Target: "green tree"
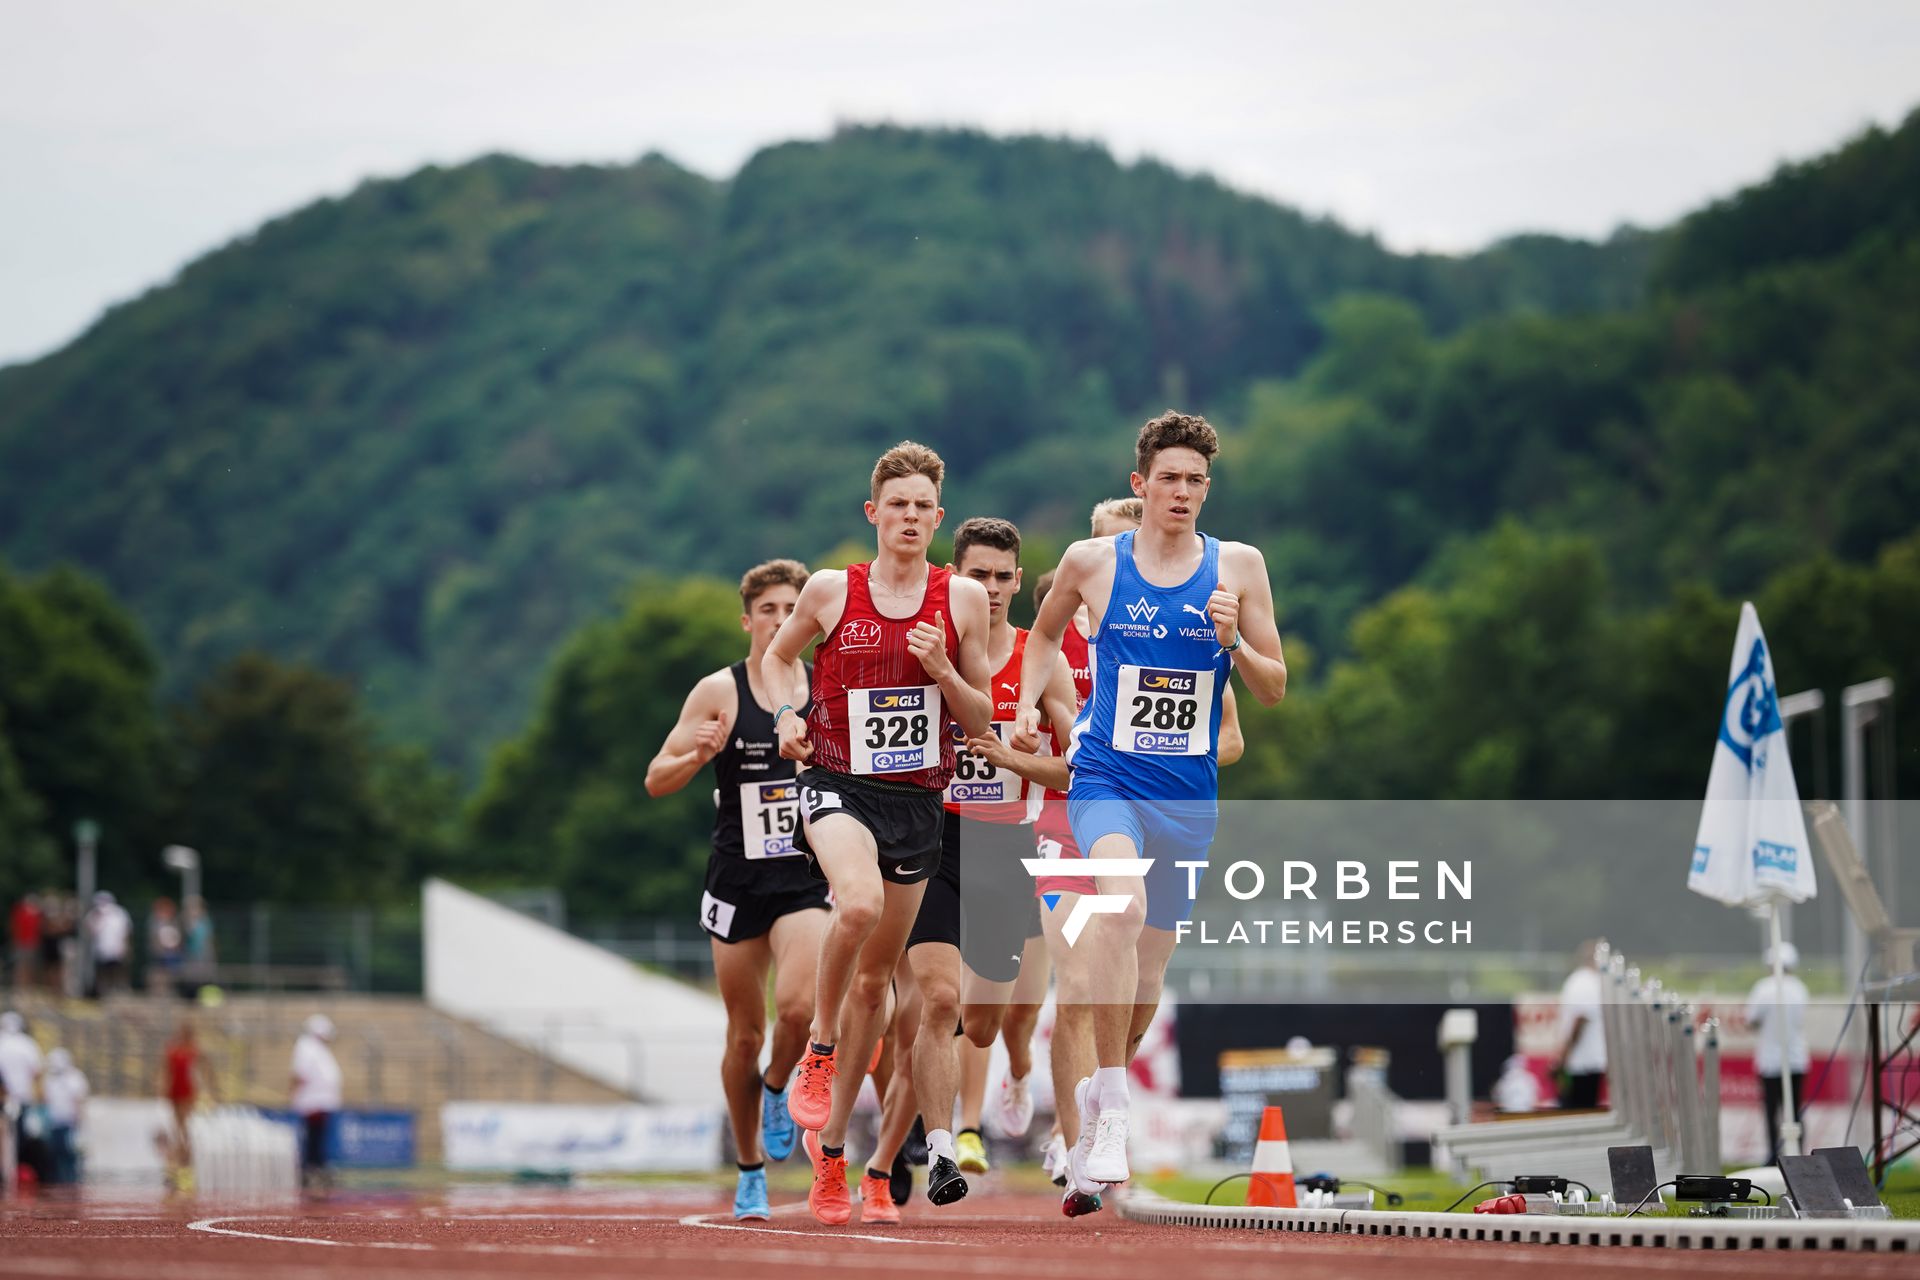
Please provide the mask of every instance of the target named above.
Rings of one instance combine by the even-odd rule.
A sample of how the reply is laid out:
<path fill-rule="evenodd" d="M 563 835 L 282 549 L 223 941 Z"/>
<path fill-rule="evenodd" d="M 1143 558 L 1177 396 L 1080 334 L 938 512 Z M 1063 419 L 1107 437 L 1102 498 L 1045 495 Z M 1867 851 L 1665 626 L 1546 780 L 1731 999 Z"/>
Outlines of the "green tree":
<path fill-rule="evenodd" d="M 45 830 L 44 815 L 38 800 L 27 790 L 5 732 L 4 717 L 0 715 L 0 848 L 7 854 L 0 862 L 0 910 L 10 906 L 20 895 L 52 886 L 66 880 L 57 845 Z"/>
<path fill-rule="evenodd" d="M 497 749 L 469 811 L 473 870 L 506 879 L 560 886 L 567 895 L 570 912 L 584 918 L 692 912 L 701 882 L 714 812 L 710 785 L 704 775 L 670 798 L 650 799 L 643 784 L 647 765 L 677 718 L 683 698 L 699 678 L 746 655 L 738 596 L 730 585 L 709 579 L 647 580 L 636 586 L 621 617 L 585 627 L 566 645 L 548 676 L 539 711 L 526 732 Z"/>
<path fill-rule="evenodd" d="M 431 843 L 433 827 L 415 816 L 418 827 L 406 831 L 376 781 L 380 751 L 350 686 L 333 676 L 245 653 L 224 664 L 175 715 L 182 781 L 165 818 L 169 840 L 196 847 L 202 853 L 206 895 L 216 900 L 300 903 L 365 902 L 412 891 L 421 841 Z"/>
<path fill-rule="evenodd" d="M 10 763 L 0 769 L 15 778 L 14 793 L 31 799 L 9 803 L 16 825 L 34 815 L 42 841 L 63 849 L 75 821 L 87 817 L 101 824 L 99 883 L 126 891 L 158 877 L 152 820 L 164 783 L 165 765 L 154 697 L 155 664 L 135 623 L 98 583 L 68 567 L 57 568 L 29 581 L 0 568 L 0 723 Z"/>

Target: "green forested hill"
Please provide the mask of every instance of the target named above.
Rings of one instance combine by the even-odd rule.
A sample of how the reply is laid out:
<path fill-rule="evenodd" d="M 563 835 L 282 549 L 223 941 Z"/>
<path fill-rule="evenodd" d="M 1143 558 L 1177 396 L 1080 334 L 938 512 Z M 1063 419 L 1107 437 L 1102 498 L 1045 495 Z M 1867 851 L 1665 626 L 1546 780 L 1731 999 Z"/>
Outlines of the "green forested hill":
<path fill-rule="evenodd" d="M 1127 422 L 1163 400 L 1223 407 L 1253 379 L 1291 374 L 1320 346 L 1319 306 L 1354 288 L 1406 298 L 1436 331 L 1520 307 L 1577 310 L 1634 298 L 1648 254 L 1640 237 L 1600 247 L 1528 238 L 1469 261 L 1397 258 L 1366 238 L 1150 163 L 1125 168 L 1091 145 L 863 128 L 820 143 L 772 147 L 720 186 L 654 157 L 625 168 L 553 168 L 500 157 L 375 183 L 276 220 L 107 316 L 65 351 L 0 373 L 0 550 L 24 568 L 68 558 L 102 575 L 151 628 L 173 689 L 249 646 L 353 676 L 398 735 L 431 740 L 458 759 L 518 724 L 552 648 L 646 567 L 729 575 L 767 554 L 818 555 L 854 531 L 865 464 L 880 447 L 911 435 L 952 456 L 955 510 L 994 509 L 1065 531 L 1089 502 L 1125 482 Z"/>
<path fill-rule="evenodd" d="M 103 319 L 65 351 L 0 373 L 0 839 L 0 892 L 55 875 L 74 819 L 103 819 L 103 876 L 157 887 L 153 848 L 172 840 L 220 851 L 220 896 L 299 900 L 288 868 L 336 867 L 335 892 L 400 897 L 427 872 L 560 885 L 581 917 L 680 911 L 697 885 L 711 807 L 702 784 L 654 802 L 637 781 L 688 683 L 738 651 L 728 583 L 747 562 L 777 553 L 817 559 L 868 543 L 857 511 L 872 455 L 906 435 L 933 442 L 950 459 L 949 511 L 1013 515 L 1028 531 L 1037 568 L 1126 477 L 1136 423 L 1171 403 L 1208 413 L 1225 436 L 1206 526 L 1267 549 L 1295 680 L 1279 709 L 1246 708 L 1249 754 L 1223 780 L 1238 797 L 1697 796 L 1740 596 L 1759 601 L 1784 690 L 1894 675 L 1901 721 L 1920 710 L 1920 114 L 1654 232 L 1625 231 L 1600 244 L 1521 236 L 1464 259 L 1392 255 L 1367 238 L 1151 163 L 1123 167 L 1095 146 L 954 132 L 865 129 L 766 150 L 721 184 L 654 157 L 618 168 L 553 168 L 498 156 L 367 185 L 270 223 Z M 1920 738 L 1903 733 L 1898 792 L 1920 787 Z M 468 791 L 400 743 L 476 769 Z"/>

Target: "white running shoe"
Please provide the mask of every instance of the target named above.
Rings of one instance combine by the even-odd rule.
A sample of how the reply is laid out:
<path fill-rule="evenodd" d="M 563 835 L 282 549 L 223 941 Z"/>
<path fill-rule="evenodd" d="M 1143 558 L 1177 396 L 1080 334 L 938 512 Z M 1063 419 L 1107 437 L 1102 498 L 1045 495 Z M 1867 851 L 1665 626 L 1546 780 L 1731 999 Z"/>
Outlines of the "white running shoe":
<path fill-rule="evenodd" d="M 1004 1135 L 1011 1139 L 1026 1136 L 1032 1122 L 1034 1105 L 1027 1079 L 1016 1080 L 1009 1076 L 1003 1080 L 999 1096 L 999 1125 Z"/>
<path fill-rule="evenodd" d="M 1065 1187 L 1069 1196 L 1077 1193 L 1084 1197 L 1097 1197 L 1108 1188 L 1108 1184 L 1092 1176 L 1086 1167 L 1080 1151 L 1078 1146 L 1067 1151 L 1066 1167 L 1062 1170 L 1066 1176 Z"/>
<path fill-rule="evenodd" d="M 1091 1154 L 1097 1117 L 1089 1112 L 1088 1101 L 1092 1082 L 1090 1077 L 1083 1077 L 1074 1088 L 1074 1099 L 1079 1118 L 1079 1135 L 1076 1143 L 1068 1154 L 1077 1157 L 1079 1166 L 1083 1168 Z"/>
<path fill-rule="evenodd" d="M 1062 1135 L 1055 1133 L 1050 1138 L 1043 1151 L 1043 1169 L 1050 1180 L 1057 1186 L 1064 1186 L 1066 1179 L 1066 1164 L 1068 1151 Z"/>
<path fill-rule="evenodd" d="M 1102 1194 L 1107 1188 L 1105 1184 L 1088 1179 L 1075 1167 L 1078 1162 L 1078 1147 L 1067 1152 L 1067 1166 L 1063 1180 L 1062 1211 L 1065 1217 L 1074 1218 L 1098 1212 L 1103 1208 Z"/>
<path fill-rule="evenodd" d="M 1128 1124 L 1129 1116 L 1127 1109 L 1103 1109 L 1098 1114 L 1091 1150 L 1080 1171 L 1090 1179 L 1111 1184 L 1126 1182 L 1130 1176 L 1127 1159 Z"/>

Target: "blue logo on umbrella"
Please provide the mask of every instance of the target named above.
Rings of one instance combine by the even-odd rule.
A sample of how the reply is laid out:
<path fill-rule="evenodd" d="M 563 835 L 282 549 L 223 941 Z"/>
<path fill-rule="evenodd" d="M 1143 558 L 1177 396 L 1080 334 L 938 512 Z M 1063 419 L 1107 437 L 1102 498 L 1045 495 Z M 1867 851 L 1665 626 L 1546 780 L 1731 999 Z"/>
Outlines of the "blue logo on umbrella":
<path fill-rule="evenodd" d="M 1719 737 L 1750 772 L 1754 767 L 1754 747 L 1782 727 L 1776 690 L 1766 677 L 1766 652 L 1763 640 L 1755 639 L 1747 666 L 1733 680 L 1726 697 Z"/>

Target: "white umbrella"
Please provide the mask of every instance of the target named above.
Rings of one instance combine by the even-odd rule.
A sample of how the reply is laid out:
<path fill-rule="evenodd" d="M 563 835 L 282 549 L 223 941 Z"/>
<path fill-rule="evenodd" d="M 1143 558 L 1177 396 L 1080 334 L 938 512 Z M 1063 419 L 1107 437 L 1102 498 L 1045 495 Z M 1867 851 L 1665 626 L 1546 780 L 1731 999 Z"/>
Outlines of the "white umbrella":
<path fill-rule="evenodd" d="M 1780 904 L 1808 901 L 1817 890 L 1803 814 L 1785 738 L 1770 653 L 1753 604 L 1744 603 L 1728 678 L 1727 690 L 1688 882 L 1689 889 L 1734 906 L 1766 909 L 1770 913 L 1775 994 L 1783 1009 L 1773 1020 L 1781 1041 L 1783 1082 L 1782 1146 L 1785 1154 L 1798 1154 L 1799 1128 L 1793 1116 L 1784 998 Z"/>

